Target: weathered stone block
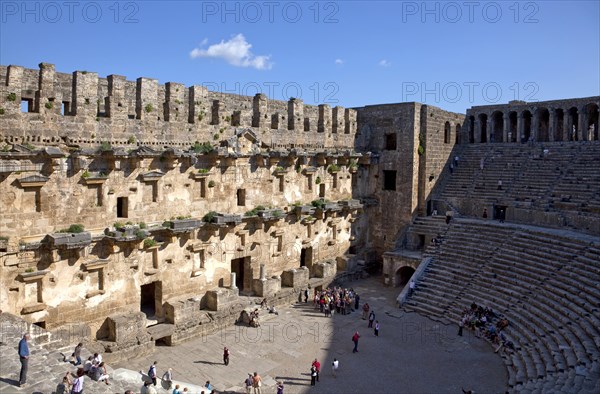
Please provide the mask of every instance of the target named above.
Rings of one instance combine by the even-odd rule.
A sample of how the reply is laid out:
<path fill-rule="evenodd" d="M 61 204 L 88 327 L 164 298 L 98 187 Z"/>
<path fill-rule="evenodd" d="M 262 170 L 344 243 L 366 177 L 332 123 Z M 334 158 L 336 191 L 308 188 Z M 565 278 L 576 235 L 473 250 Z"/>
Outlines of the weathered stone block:
<path fill-rule="evenodd" d="M 308 282 L 310 274 L 307 267 L 300 267 L 300 268 L 288 270 L 283 272 L 281 277 L 282 279 L 282 286 L 289 287 L 301 287 L 305 286 Z"/>
<path fill-rule="evenodd" d="M 205 300 L 203 304 L 207 310 L 216 311 L 221 310 L 225 308 L 230 304 L 238 299 L 239 293 L 239 289 L 217 288 L 219 289 L 207 291 L 205 295 Z"/>
<path fill-rule="evenodd" d="M 313 270 L 314 276 L 320 278 L 324 278 L 331 277 L 335 275 L 337 271 L 337 266 L 336 262 L 332 261 L 324 261 L 326 262 L 321 262 L 313 265 Z"/>
<path fill-rule="evenodd" d="M 253 289 L 256 296 L 263 297 L 270 297 L 275 295 L 281 288 L 281 277 L 271 277 L 273 278 L 261 279 L 255 279 L 253 282 Z"/>

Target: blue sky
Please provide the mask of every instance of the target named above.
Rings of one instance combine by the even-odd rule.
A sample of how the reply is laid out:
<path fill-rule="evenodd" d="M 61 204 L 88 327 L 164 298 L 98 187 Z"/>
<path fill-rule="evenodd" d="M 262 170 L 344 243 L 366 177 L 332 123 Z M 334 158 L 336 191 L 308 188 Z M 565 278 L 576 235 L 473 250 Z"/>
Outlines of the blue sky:
<path fill-rule="evenodd" d="M 212 90 L 251 95 L 259 91 L 279 100 L 298 97 L 311 104 L 323 103 L 353 107 L 372 104 L 419 101 L 461 113 L 471 106 L 507 102 L 514 99 L 531 101 L 600 95 L 600 1 L 443 1 L 252 1 L 238 2 L 208 1 L 32 1 L 28 2 L 0 0 L 0 64 L 15 64 L 35 69 L 41 61 L 56 64 L 57 71 L 70 73 L 75 70 L 95 71 L 102 77 L 111 74 L 125 75 L 131 81 L 141 76 L 191 85 L 204 84 Z"/>

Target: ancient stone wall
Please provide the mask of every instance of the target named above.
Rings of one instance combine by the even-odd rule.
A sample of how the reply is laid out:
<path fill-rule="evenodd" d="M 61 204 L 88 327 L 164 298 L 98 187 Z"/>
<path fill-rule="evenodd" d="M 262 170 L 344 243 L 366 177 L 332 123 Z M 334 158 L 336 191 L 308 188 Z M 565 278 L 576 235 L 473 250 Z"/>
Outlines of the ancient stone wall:
<path fill-rule="evenodd" d="M 356 130 L 356 114 L 354 110 L 339 107 L 305 105 L 300 99 L 292 99 L 288 102 L 269 100 L 263 93 L 250 97 L 209 91 L 203 86 L 186 87 L 180 83 L 168 82 L 162 85 L 152 78 L 139 78 L 135 81 L 127 81 L 124 76 L 114 75 L 101 79 L 96 72 L 76 71 L 70 74 L 56 72 L 53 64 L 41 63 L 38 71 L 17 66 L 0 66 L 0 140 L 9 143 L 33 143 L 80 145 L 94 145 L 105 141 L 113 144 L 180 147 L 184 148 L 196 141 L 218 143 L 234 135 L 237 128 L 253 128 L 267 147 L 342 148 L 352 147 Z"/>
<path fill-rule="evenodd" d="M 456 141 L 457 127 L 459 131 L 465 115 L 448 112 L 435 107 L 413 103 L 394 104 L 367 106 L 358 109 L 359 130 L 357 136 L 357 150 L 371 152 L 371 166 L 361 166 L 359 174 L 359 183 L 354 195 L 364 199 L 366 216 L 363 220 L 368 221 L 368 239 L 364 232 L 358 244 L 363 243 L 369 250 L 373 249 L 372 258 L 380 259 L 383 252 L 394 248 L 397 241 L 419 210 L 423 211 L 432 189 L 445 167 Z"/>
<path fill-rule="evenodd" d="M 235 299 L 240 294 L 277 298 L 279 293 L 308 284 L 308 280 L 333 280 L 336 265 L 329 263 L 348 252 L 354 220 L 362 205 L 352 198 L 352 185 L 361 155 L 353 151 L 357 112 L 340 107 L 308 106 L 296 98 L 286 102 L 271 101 L 265 96 L 245 97 L 209 92 L 201 86 L 186 87 L 175 83 L 160 84 L 155 80 L 143 77 L 132 83 L 115 74 L 103 79 L 90 72 L 56 73 L 53 65 L 42 63 L 37 71 L 15 66 L 0 67 L 0 190 L 3 217 L 0 221 L 0 308 L 51 329 L 67 324 L 86 322 L 97 339 L 107 342 L 104 346 L 114 352 L 128 350 L 132 337 L 119 344 L 111 333 L 124 329 L 121 323 L 144 312 L 149 324 L 167 324 L 147 334 L 132 327 L 134 338 L 153 338 L 163 332 L 180 332 L 184 338 L 195 332 L 177 324 L 185 319 L 185 308 L 173 315 L 178 300 L 197 299 L 196 307 L 222 314 L 227 322 L 231 319 L 229 298 L 223 297 L 227 289 Z M 291 287 L 281 283 L 281 277 L 302 267 L 307 276 L 298 276 Z M 201 324 L 202 312 L 194 324 Z"/>

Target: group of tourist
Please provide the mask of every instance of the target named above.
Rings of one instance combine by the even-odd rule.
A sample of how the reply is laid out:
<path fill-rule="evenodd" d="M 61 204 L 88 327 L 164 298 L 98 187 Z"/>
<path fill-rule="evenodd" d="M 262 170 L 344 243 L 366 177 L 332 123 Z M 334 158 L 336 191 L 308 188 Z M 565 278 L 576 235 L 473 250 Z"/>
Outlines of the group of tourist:
<path fill-rule="evenodd" d="M 332 317 L 336 313 L 343 315 L 348 314 L 359 308 L 360 296 L 354 292 L 352 288 L 348 289 L 339 287 L 328 288 L 327 289 L 320 291 L 315 290 L 313 301 L 315 309 L 319 309 L 327 317 Z"/>
<path fill-rule="evenodd" d="M 483 337 L 497 346 L 494 352 L 498 352 L 502 348 L 514 350 L 514 344 L 508 340 L 502 331 L 509 326 L 509 321 L 505 318 L 498 318 L 497 314 L 490 308 L 481 306 L 473 302 L 470 307 L 463 310 L 459 325 L 458 335 L 462 336 L 464 327 L 472 330 L 476 337 Z M 494 323 L 494 319 L 498 320 Z"/>

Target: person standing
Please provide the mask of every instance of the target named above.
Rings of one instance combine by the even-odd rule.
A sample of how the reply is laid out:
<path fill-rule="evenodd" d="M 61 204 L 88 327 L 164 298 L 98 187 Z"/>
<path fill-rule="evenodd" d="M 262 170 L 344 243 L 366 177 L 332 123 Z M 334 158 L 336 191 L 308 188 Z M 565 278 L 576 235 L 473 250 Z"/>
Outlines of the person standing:
<path fill-rule="evenodd" d="M 223 355 L 224 365 L 226 365 L 226 367 L 229 363 L 229 357 L 230 353 L 227 347 L 224 347 Z"/>
<path fill-rule="evenodd" d="M 310 375 L 311 373 L 311 386 L 315 386 L 316 384 L 316 379 L 318 374 L 316 369 L 313 364 L 313 366 L 311 366 Z"/>
<path fill-rule="evenodd" d="M 366 320 L 369 313 L 370 308 L 368 303 L 365 303 L 363 306 L 363 312 L 362 319 L 365 320 Z"/>
<path fill-rule="evenodd" d="M 374 334 L 376 336 L 378 336 L 380 328 L 380 323 L 379 325 L 378 319 L 375 323 Z"/>
<path fill-rule="evenodd" d="M 311 365 L 315 367 L 317 373 L 316 378 L 317 383 L 319 381 L 320 369 L 321 365 L 319 361 L 316 358 Z"/>
<path fill-rule="evenodd" d="M 415 289 L 415 283 L 414 279 L 411 279 L 409 283 L 409 294 L 408 294 L 410 297 L 413 293 Z"/>
<path fill-rule="evenodd" d="M 157 361 L 154 361 L 154 362 L 149 369 L 148 374 L 148 375 L 152 381 L 153 385 L 156 386 L 157 384 L 157 368 L 156 370 Z"/>
<path fill-rule="evenodd" d="M 252 389 L 253 385 L 253 377 L 251 373 L 248 373 L 248 376 L 245 381 L 246 393 L 247 394 L 251 394 Z"/>
<path fill-rule="evenodd" d="M 27 375 L 28 369 L 28 364 L 30 353 L 28 342 L 30 338 L 29 334 L 25 333 L 23 336 L 18 345 L 18 350 L 21 366 L 19 383 L 21 388 L 26 386 Z"/>
<path fill-rule="evenodd" d="M 304 302 L 307 303 L 308 301 L 309 293 L 308 289 L 305 289 L 304 292 Z"/>
<path fill-rule="evenodd" d="M 335 377 L 337 377 L 337 371 L 339 367 L 339 362 L 335 357 L 332 363 L 332 375 Z"/>
<path fill-rule="evenodd" d="M 173 382 L 172 383 L 173 377 L 172 372 L 172 368 L 168 368 L 168 369 L 164 374 L 163 373 L 162 380 L 166 386 L 166 389 L 169 390 L 171 389 Z"/>
<path fill-rule="evenodd" d="M 278 381 L 277 384 L 277 394 L 283 394 L 284 392 L 284 386 L 282 381 Z"/>
<path fill-rule="evenodd" d="M 359 302 L 360 298 L 359 294 L 356 294 L 355 297 L 355 307 L 354 309 L 358 310 L 359 308 Z"/>
<path fill-rule="evenodd" d="M 71 389 L 71 394 L 79 394 L 83 392 L 84 377 L 84 373 L 82 368 L 77 369 L 77 377 L 73 382 L 72 391 Z"/>
<path fill-rule="evenodd" d="M 358 344 L 360 336 L 358 331 L 356 331 L 353 336 L 352 339 L 353 343 L 354 341 L 354 346 L 353 353 L 359 352 L 358 351 Z"/>
<path fill-rule="evenodd" d="M 261 394 L 262 379 L 258 373 L 256 372 L 254 372 L 253 380 L 253 384 L 254 394 Z"/>
<path fill-rule="evenodd" d="M 75 360 L 74 366 L 82 365 L 81 364 L 81 351 L 83 346 L 82 343 L 79 343 L 75 348 L 72 356 L 76 359 Z"/>
<path fill-rule="evenodd" d="M 375 315 L 373 310 L 372 309 L 369 315 L 369 319 L 368 328 L 372 328 L 373 327 L 373 323 L 375 319 Z"/>

